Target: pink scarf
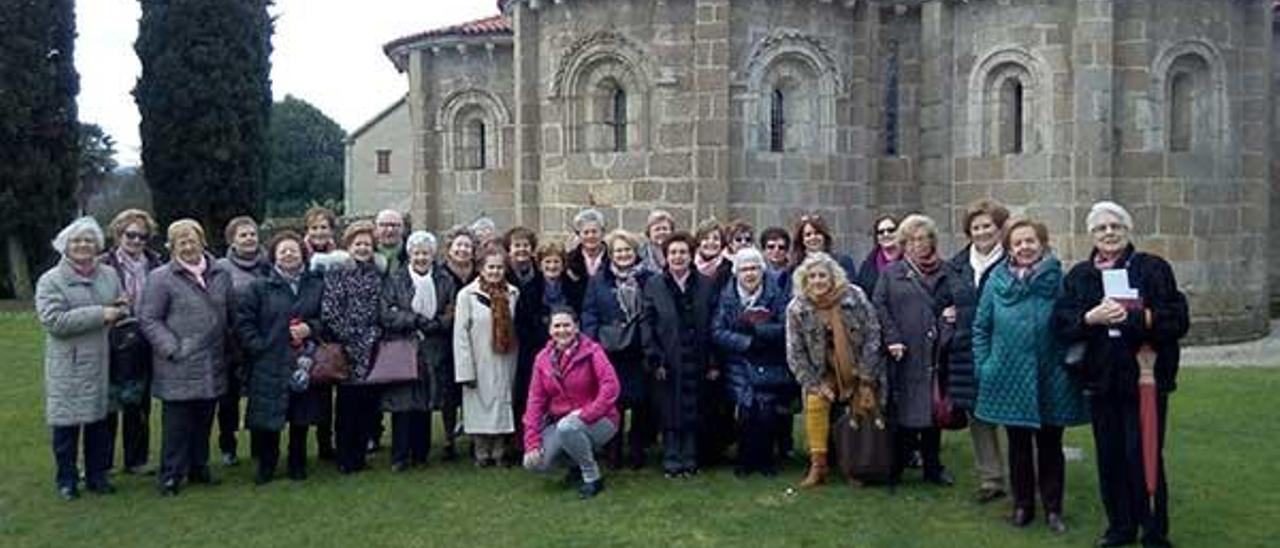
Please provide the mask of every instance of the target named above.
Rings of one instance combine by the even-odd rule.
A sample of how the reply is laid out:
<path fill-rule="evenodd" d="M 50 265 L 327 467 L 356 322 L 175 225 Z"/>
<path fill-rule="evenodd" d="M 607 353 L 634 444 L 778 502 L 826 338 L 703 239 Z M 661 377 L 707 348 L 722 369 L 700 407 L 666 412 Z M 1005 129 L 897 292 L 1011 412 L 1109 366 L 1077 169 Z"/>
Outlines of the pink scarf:
<path fill-rule="evenodd" d="M 201 287 L 207 289 L 206 282 L 204 278 L 204 274 L 207 270 L 208 264 L 205 256 L 201 255 L 200 262 L 194 265 L 189 264 L 179 259 L 176 259 L 177 264 L 184 270 L 190 274 Z"/>
<path fill-rule="evenodd" d="M 875 266 L 877 272 L 882 272 L 890 265 L 897 261 L 901 256 L 901 249 L 891 255 L 888 250 L 882 246 L 878 246 L 875 256 Z"/>
<path fill-rule="evenodd" d="M 1095 267 L 1100 270 L 1105 270 L 1115 268 L 1115 267 L 1123 253 L 1118 254 L 1113 257 L 1106 257 L 1100 252 L 1095 255 L 1093 260 Z"/>
<path fill-rule="evenodd" d="M 114 253 L 123 280 L 124 290 L 129 299 L 129 303 L 137 303 L 145 283 L 147 272 L 147 260 L 145 252 L 136 259 L 125 250 L 117 248 Z"/>
<path fill-rule="evenodd" d="M 695 265 L 698 271 L 703 275 L 709 278 L 714 278 L 720 266 L 724 259 L 722 255 L 718 255 L 713 259 L 705 259 L 699 254 L 695 254 Z"/>

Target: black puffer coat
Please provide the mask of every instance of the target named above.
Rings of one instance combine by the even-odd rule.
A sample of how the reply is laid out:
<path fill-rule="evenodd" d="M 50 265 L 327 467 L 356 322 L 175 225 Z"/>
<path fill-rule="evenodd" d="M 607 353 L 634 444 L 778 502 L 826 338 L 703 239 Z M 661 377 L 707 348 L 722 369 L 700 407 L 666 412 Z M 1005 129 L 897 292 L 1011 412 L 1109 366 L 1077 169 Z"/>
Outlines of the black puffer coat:
<path fill-rule="evenodd" d="M 974 373 L 975 368 L 972 345 L 972 330 L 980 295 L 991 272 L 1006 261 L 1003 257 L 987 268 L 976 287 L 974 283 L 974 274 L 970 259 L 970 247 L 966 246 L 943 266 L 950 271 L 947 278 L 951 304 L 956 307 L 956 320 L 953 333 L 946 354 L 947 366 L 948 393 L 953 404 L 961 409 L 973 410 L 977 394 L 977 385 Z"/>
<path fill-rule="evenodd" d="M 308 425 L 317 423 L 328 406 L 327 401 L 328 390 L 324 387 L 313 387 L 304 393 L 295 393 L 290 388 L 290 377 L 297 364 L 297 351 L 290 346 L 290 321 L 295 318 L 307 324 L 312 334 L 312 341 L 320 341 L 323 330 L 320 314 L 323 279 L 319 274 L 307 272 L 299 279 L 296 295 L 285 279 L 273 270 L 267 278 L 254 280 L 240 292 L 236 308 L 236 332 L 247 358 L 245 393 L 248 399 L 245 417 L 246 426 L 252 430 L 281 431 L 286 423 Z"/>

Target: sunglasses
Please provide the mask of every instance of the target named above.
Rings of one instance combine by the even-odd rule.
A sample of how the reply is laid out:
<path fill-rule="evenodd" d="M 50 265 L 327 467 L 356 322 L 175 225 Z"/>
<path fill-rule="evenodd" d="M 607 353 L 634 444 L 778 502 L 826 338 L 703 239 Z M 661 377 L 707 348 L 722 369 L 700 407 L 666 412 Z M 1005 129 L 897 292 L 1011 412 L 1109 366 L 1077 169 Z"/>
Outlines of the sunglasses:
<path fill-rule="evenodd" d="M 735 237 L 733 241 L 736 243 L 753 243 L 753 238 L 749 236 L 738 236 L 740 237 Z"/>
<path fill-rule="evenodd" d="M 144 232 L 134 231 L 125 231 L 123 234 L 124 237 L 129 240 L 136 240 L 140 241 L 148 239 L 148 234 Z"/>
<path fill-rule="evenodd" d="M 877 229 L 876 232 L 877 235 L 890 235 L 895 233 L 897 229 L 895 228 L 885 228 Z"/>
<path fill-rule="evenodd" d="M 770 243 L 766 245 L 766 249 L 771 250 L 780 250 L 785 251 L 789 248 L 786 244 L 776 243 Z"/>

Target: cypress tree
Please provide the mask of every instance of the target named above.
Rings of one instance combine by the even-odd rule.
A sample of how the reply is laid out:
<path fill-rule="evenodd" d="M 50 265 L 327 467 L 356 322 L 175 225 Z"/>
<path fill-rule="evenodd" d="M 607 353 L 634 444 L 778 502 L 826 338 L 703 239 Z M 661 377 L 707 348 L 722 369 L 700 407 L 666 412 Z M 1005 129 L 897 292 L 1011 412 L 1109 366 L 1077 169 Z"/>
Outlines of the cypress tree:
<path fill-rule="evenodd" d="M 232 217 L 248 214 L 260 218 L 262 190 L 267 180 L 269 165 L 268 134 L 271 99 L 269 71 L 273 23 L 267 11 L 271 0 L 141 0 L 142 12 L 135 48 L 143 69 L 133 93 L 141 115 L 142 162 L 158 220 L 164 224 L 185 216 L 201 221 L 214 248 L 222 245 L 222 229 Z"/>
<path fill-rule="evenodd" d="M 57 260 L 49 245 L 50 240 L 74 213 L 74 197 L 77 185 L 79 128 L 75 98 L 79 90 L 79 80 L 73 61 L 75 22 L 74 0 L 8 0 L 0 10 L 0 241 L 3 247 L 10 290 L 19 298 L 29 298 L 32 292 L 31 272 L 42 270 Z"/>

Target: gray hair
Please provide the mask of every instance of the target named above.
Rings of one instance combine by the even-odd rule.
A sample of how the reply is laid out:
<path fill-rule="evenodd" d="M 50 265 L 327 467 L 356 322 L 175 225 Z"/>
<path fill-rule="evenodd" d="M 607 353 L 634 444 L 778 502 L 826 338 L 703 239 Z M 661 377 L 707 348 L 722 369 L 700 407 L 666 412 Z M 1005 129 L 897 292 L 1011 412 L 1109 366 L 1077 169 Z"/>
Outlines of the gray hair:
<path fill-rule="evenodd" d="M 1133 229 L 1133 219 L 1129 212 L 1123 207 L 1116 203 L 1111 201 L 1099 201 L 1091 206 L 1091 208 L 1086 218 L 1086 228 L 1091 232 L 1102 223 L 1101 217 L 1108 214 L 1117 218 L 1126 228 Z"/>
<path fill-rule="evenodd" d="M 393 217 L 402 223 L 404 222 L 404 215 L 398 211 L 391 209 L 383 209 L 376 214 L 375 218 L 375 222 L 385 217 Z"/>
<path fill-rule="evenodd" d="M 73 238 L 87 232 L 93 237 L 99 251 L 105 248 L 105 238 L 104 233 L 96 219 L 90 216 L 84 216 L 73 221 L 61 230 L 52 242 L 52 247 L 61 255 L 65 256 L 69 242 Z"/>
<path fill-rule="evenodd" d="M 491 218 L 487 217 L 481 217 L 477 219 L 469 225 L 469 229 L 474 233 L 479 232 L 486 229 L 492 232 L 497 231 L 496 223 Z"/>
<path fill-rule="evenodd" d="M 426 247 L 433 255 L 437 250 L 437 240 L 435 236 L 429 232 L 420 230 L 411 233 L 406 241 L 405 250 L 410 251 L 418 247 Z"/>
<path fill-rule="evenodd" d="M 895 238 L 901 246 L 905 247 L 908 238 L 913 234 L 919 230 L 925 230 L 930 239 L 936 244 L 938 240 L 938 231 L 936 222 L 930 217 L 920 214 L 910 214 L 899 223 Z"/>
<path fill-rule="evenodd" d="M 761 252 L 757 249 L 753 247 L 744 247 L 735 253 L 732 258 L 733 269 L 732 270 L 734 275 L 738 275 L 740 267 L 748 264 L 754 264 L 758 266 L 763 270 L 766 266 L 764 258 Z"/>
<path fill-rule="evenodd" d="M 585 223 L 593 222 L 599 225 L 603 232 L 606 228 L 606 224 L 604 216 L 599 210 L 592 208 L 587 208 L 582 210 L 573 217 L 573 226 L 576 231 L 580 231 Z"/>

